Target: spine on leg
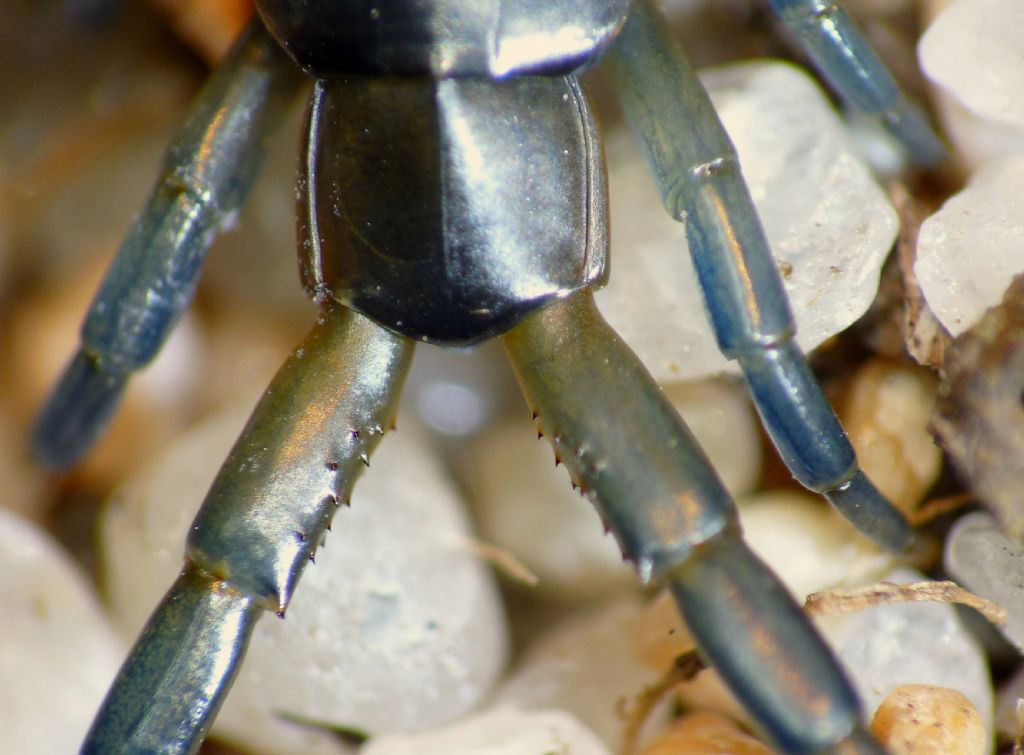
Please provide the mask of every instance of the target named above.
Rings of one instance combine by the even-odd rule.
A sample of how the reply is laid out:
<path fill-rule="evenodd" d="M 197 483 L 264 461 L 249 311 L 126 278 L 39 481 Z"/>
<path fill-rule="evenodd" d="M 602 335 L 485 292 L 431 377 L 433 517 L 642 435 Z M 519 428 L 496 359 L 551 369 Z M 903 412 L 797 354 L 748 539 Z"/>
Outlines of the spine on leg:
<path fill-rule="evenodd" d="M 191 752 L 198 748 L 236 674 L 257 617 L 268 609 L 283 615 L 298 578 L 322 540 L 338 506 L 348 501 L 352 486 L 385 432 L 393 423 L 401 386 L 412 356 L 413 343 L 386 330 L 360 315 L 334 303 L 326 305 L 316 326 L 277 374 L 214 482 L 193 526 L 186 553 L 186 568 L 154 614 L 118 676 L 91 730 L 85 752 Z"/>
<path fill-rule="evenodd" d="M 784 751 L 799 753 L 821 752 L 861 732 L 859 701 L 831 653 L 776 577 L 752 554 L 741 539 L 734 505 L 681 419 L 636 358 L 601 318 L 587 293 L 550 306 L 523 321 L 505 337 L 506 346 L 527 399 L 533 405 L 539 427 L 574 480 L 586 492 L 621 545 L 624 555 L 635 563 L 642 579 L 669 585 L 705 653 L 766 732 Z M 881 753 L 867 736 L 863 753 Z"/>
<path fill-rule="evenodd" d="M 348 504 L 353 485 L 385 433 L 394 423 L 400 391 L 413 353 L 413 342 L 334 302 L 324 308 L 320 321 L 279 370 L 216 477 L 191 529 L 186 555 L 211 574 L 228 581 L 256 599 L 264 607 L 283 615 L 303 568 L 311 560 L 339 506 Z"/>

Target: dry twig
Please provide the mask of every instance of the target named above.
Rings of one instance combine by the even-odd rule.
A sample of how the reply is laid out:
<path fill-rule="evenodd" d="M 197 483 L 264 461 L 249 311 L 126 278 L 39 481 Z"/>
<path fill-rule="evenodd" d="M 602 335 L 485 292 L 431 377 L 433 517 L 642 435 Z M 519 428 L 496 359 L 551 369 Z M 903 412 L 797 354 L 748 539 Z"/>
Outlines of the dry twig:
<path fill-rule="evenodd" d="M 976 595 L 950 581 L 923 581 L 909 584 L 879 583 L 857 588 L 829 590 L 811 594 L 806 599 L 804 609 L 810 615 L 825 615 L 857 612 L 874 606 L 913 602 L 957 603 L 968 606 L 979 612 L 991 623 L 1001 625 L 1007 622 L 1006 610 L 994 602 Z"/>
<path fill-rule="evenodd" d="M 669 670 L 653 684 L 645 688 L 633 701 L 632 706 L 627 706 L 626 701 L 621 700 L 619 714 L 624 720 L 622 752 L 626 755 L 633 755 L 638 752 L 640 731 L 655 707 L 677 686 L 693 679 L 707 667 L 695 648 L 678 656 Z"/>

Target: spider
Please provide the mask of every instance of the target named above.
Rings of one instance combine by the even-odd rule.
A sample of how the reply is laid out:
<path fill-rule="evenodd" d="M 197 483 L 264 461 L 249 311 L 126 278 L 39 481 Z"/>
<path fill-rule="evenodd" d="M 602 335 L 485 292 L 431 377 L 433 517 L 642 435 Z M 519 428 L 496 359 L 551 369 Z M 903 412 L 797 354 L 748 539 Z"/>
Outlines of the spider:
<path fill-rule="evenodd" d="M 745 545 L 731 500 L 687 429 L 638 361 L 600 317 L 590 290 L 603 282 L 607 223 L 604 167 L 596 124 L 575 73 L 604 54 L 669 212 L 684 223 L 719 346 L 742 367 L 766 428 L 798 480 L 825 496 L 860 529 L 893 551 L 909 545 L 910 526 L 867 480 L 793 338 L 792 318 L 733 150 L 698 80 L 650 1 L 337 3 L 258 0 L 260 15 L 204 90 L 167 155 L 165 172 L 104 281 L 82 329 L 82 343 L 38 421 L 33 440 L 36 455 L 52 468 L 71 465 L 103 430 L 131 373 L 152 359 L 194 293 L 200 263 L 217 229 L 244 201 L 264 148 L 304 70 L 314 76 L 298 184 L 300 267 L 305 288 L 322 307 L 317 324 L 277 374 L 214 482 L 190 533 L 183 571 L 153 615 L 118 676 L 84 744 L 85 751 L 194 751 L 202 740 L 237 672 L 256 621 L 267 609 L 283 616 L 301 573 L 393 417 L 416 340 L 465 345 L 500 334 L 537 423 L 578 486 L 591 498 L 643 582 L 667 585 L 705 653 L 779 750 L 880 752 L 862 726 L 858 700 L 834 659 L 779 582 Z M 840 7 L 815 1 L 773 0 L 775 9 L 800 37 L 839 90 L 884 121 L 922 164 L 942 161 L 942 146 L 873 56 Z"/>

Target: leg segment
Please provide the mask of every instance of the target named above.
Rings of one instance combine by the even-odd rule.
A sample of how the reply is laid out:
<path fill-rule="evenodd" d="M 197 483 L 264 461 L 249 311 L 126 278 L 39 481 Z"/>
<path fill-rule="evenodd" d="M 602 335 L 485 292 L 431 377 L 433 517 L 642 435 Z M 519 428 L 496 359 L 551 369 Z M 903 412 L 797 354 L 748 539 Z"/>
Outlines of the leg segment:
<path fill-rule="evenodd" d="M 920 109 L 906 98 L 888 70 L 837 0 L 769 0 L 777 15 L 796 35 L 806 52 L 820 72 L 849 104 L 868 115 L 879 118 L 902 143 L 916 162 L 929 167 L 938 167 L 947 157 L 945 148 Z"/>
<path fill-rule="evenodd" d="M 205 736 L 239 668 L 260 611 L 252 599 L 188 565 L 157 608 L 109 692 L 82 748 L 82 753 L 195 753 Z"/>
<path fill-rule="evenodd" d="M 235 675 L 261 608 L 283 614 L 302 570 L 311 559 L 339 505 L 348 501 L 355 480 L 395 416 L 401 385 L 412 357 L 413 343 L 334 303 L 325 307 L 319 323 L 279 371 L 216 478 L 191 531 L 184 572 L 161 603 L 122 668 L 97 717 L 83 750 L 90 752 L 153 752 L 145 743 L 161 743 L 160 752 L 191 752 L 197 749 Z"/>
<path fill-rule="evenodd" d="M 786 752 L 819 752 L 842 743 L 854 752 L 881 753 L 861 727 L 858 701 L 832 655 L 782 585 L 741 540 L 735 508 L 689 431 L 634 355 L 602 319 L 589 293 L 582 293 L 529 317 L 505 336 L 506 346 L 523 390 L 536 413 L 538 424 L 577 484 L 587 493 L 644 581 L 667 582 L 702 648 L 768 735 Z"/>
<path fill-rule="evenodd" d="M 202 91 L 183 128 L 165 155 L 162 177 L 130 231 L 93 302 L 82 328 L 82 345 L 64 373 L 37 422 L 32 441 L 35 456 L 48 467 L 63 468 L 74 463 L 102 432 L 119 401 L 130 374 L 146 364 L 156 355 L 193 296 L 201 264 L 220 227 L 230 222 L 244 201 L 260 167 L 270 136 L 275 132 L 302 79 L 294 65 L 257 20 Z"/>
<path fill-rule="evenodd" d="M 793 473 L 802 484 L 825 495 L 855 525 L 884 546 L 897 551 L 907 545 L 913 535 L 904 517 L 878 492 L 859 468 L 853 449 L 793 339 L 794 327 L 782 283 L 740 171 L 735 151 L 697 77 L 657 13 L 648 2 L 639 2 L 609 57 L 628 116 L 640 138 L 670 214 L 683 221 L 706 303 L 721 351 L 743 368 L 764 424 Z"/>

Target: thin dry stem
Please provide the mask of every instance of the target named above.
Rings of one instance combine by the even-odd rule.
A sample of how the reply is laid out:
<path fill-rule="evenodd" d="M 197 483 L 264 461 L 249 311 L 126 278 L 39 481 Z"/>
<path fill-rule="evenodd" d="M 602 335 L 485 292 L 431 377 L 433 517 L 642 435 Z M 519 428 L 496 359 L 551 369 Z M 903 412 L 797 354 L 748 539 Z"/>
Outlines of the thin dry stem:
<path fill-rule="evenodd" d="M 923 581 L 909 584 L 898 584 L 883 582 L 852 589 L 835 589 L 812 593 L 805 601 L 804 610 L 809 616 L 853 613 L 875 606 L 914 602 L 958 603 L 973 608 L 995 625 L 1006 624 L 1007 618 L 1005 610 L 994 602 L 973 594 L 951 581 Z M 627 755 L 638 754 L 640 732 L 655 707 L 676 687 L 691 680 L 707 667 L 695 648 L 678 656 L 670 669 L 653 684 L 647 687 L 628 706 L 625 700 L 620 703 L 619 714 L 624 720 L 622 754 Z M 1015 743 L 1014 755 L 1024 755 L 1024 709 L 1019 708 L 1021 728 Z M 954 498 L 935 501 L 935 505 L 954 506 Z"/>
<path fill-rule="evenodd" d="M 922 504 L 918 510 L 909 515 L 911 525 L 916 528 L 920 527 L 931 522 L 939 517 L 958 510 L 972 503 L 975 499 L 974 495 L 968 491 L 951 496 L 932 499 Z"/>
<path fill-rule="evenodd" d="M 707 667 L 696 649 L 691 649 L 676 658 L 671 668 L 658 680 L 644 689 L 633 701 L 632 706 L 628 706 L 625 700 L 620 701 L 619 715 L 624 719 L 623 742 L 622 749 L 623 755 L 635 755 L 639 750 L 639 739 L 641 730 L 655 707 L 676 687 L 695 678 L 698 674 Z"/>
<path fill-rule="evenodd" d="M 877 583 L 858 588 L 827 590 L 809 595 L 805 602 L 805 611 L 811 615 L 823 615 L 852 613 L 875 606 L 914 602 L 958 603 L 972 608 L 980 613 L 993 624 L 1001 625 L 1007 622 L 1006 610 L 994 602 L 974 594 L 950 581 L 923 581 L 909 584 Z"/>
<path fill-rule="evenodd" d="M 530 570 L 528 566 L 510 551 L 495 544 L 472 538 L 467 538 L 466 545 L 468 551 L 473 555 L 491 564 L 497 571 L 513 581 L 529 587 L 535 587 L 539 582 L 539 578 Z"/>

